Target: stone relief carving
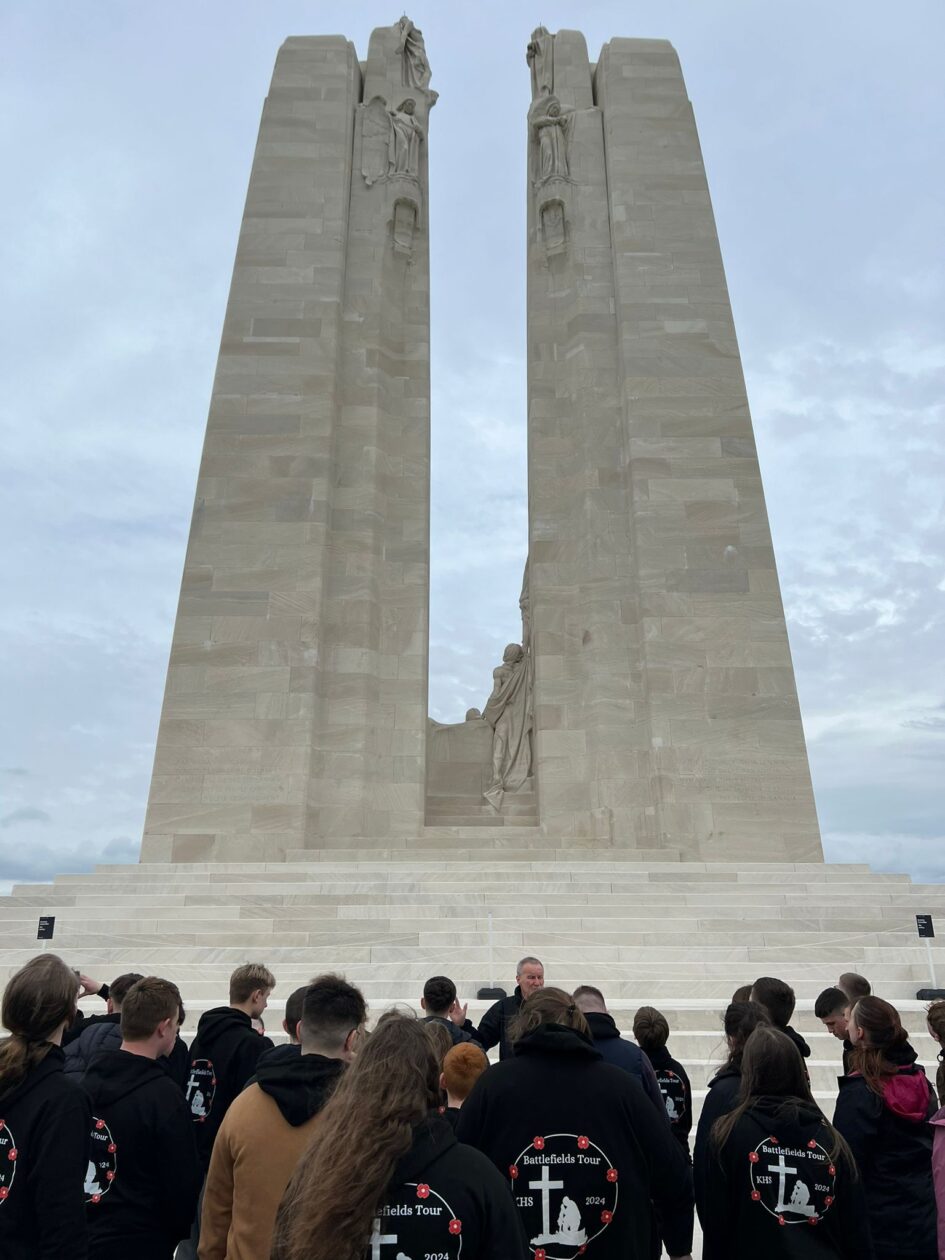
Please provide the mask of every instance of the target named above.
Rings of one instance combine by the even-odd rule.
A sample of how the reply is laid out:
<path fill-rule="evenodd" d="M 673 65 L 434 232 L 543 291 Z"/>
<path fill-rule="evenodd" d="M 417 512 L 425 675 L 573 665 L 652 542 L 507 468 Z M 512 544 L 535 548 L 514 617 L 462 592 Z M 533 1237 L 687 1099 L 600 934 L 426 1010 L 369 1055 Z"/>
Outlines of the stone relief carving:
<path fill-rule="evenodd" d="M 566 219 L 564 203 L 559 199 L 554 199 L 544 203 L 540 209 L 540 217 L 541 239 L 547 255 L 551 256 L 561 253 L 565 250 L 567 241 Z"/>
<path fill-rule="evenodd" d="M 415 115 L 416 103 L 412 98 L 407 98 L 394 110 L 389 109 L 383 97 L 377 95 L 363 108 L 361 172 L 368 186 L 390 177 L 399 177 L 417 180 L 419 176 L 420 145 L 424 140 L 423 127 Z"/>
<path fill-rule="evenodd" d="M 533 31 L 526 50 L 526 61 L 530 68 L 532 93 L 533 100 L 552 93 L 554 86 L 553 63 L 554 37 L 544 26 L 540 26 Z"/>
<path fill-rule="evenodd" d="M 394 252 L 412 259 L 413 253 L 414 239 L 418 222 L 419 210 L 417 203 L 407 198 L 399 198 L 395 201 L 392 223 L 392 236 Z"/>
<path fill-rule="evenodd" d="M 416 179 L 419 174 L 420 145 L 424 138 L 423 128 L 415 116 L 416 104 L 412 98 L 406 98 L 395 110 L 389 111 L 391 122 L 389 153 L 389 174 L 405 176 Z"/>
<path fill-rule="evenodd" d="M 528 115 L 530 131 L 537 144 L 537 153 L 533 168 L 533 180 L 537 187 L 554 179 L 560 179 L 570 182 L 569 146 L 574 111 L 562 107 L 560 100 L 553 94 L 546 94 L 533 102 Z"/>
<path fill-rule="evenodd" d="M 402 59 L 402 85 L 427 89 L 431 78 L 431 70 L 426 55 L 423 34 L 405 14 L 397 24 L 398 36 L 398 52 Z"/>
<path fill-rule="evenodd" d="M 492 693 L 482 713 L 482 718 L 493 728 L 492 779 L 483 796 L 497 812 L 501 810 L 504 793 L 520 791 L 532 776 L 533 674 L 530 637 L 530 621 L 527 564 L 519 603 L 522 614 L 523 644 L 509 644 L 504 651 L 502 664 L 493 671 L 494 684 Z"/>

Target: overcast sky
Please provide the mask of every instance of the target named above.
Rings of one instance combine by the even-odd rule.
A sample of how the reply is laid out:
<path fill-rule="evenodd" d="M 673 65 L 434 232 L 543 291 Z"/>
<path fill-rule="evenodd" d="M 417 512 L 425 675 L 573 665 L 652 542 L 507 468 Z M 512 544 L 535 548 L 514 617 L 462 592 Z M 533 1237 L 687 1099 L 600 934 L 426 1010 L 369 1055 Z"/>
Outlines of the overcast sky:
<path fill-rule="evenodd" d="M 945 880 L 945 525 L 943 521 L 945 338 L 943 7 L 940 0 L 902 3 L 715 0 L 525 5 L 422 0 L 409 13 L 423 30 L 440 100 L 431 120 L 433 466 L 431 686 L 432 716 L 451 721 L 485 699 L 502 646 L 518 634 L 517 599 L 525 548 L 525 116 L 530 86 L 523 51 L 533 25 L 583 28 L 592 58 L 611 35 L 670 38 L 679 53 L 699 128 L 746 372 L 827 856 Z M 401 11 L 379 5 L 207 0 L 162 3 L 5 0 L 0 5 L 0 321 L 0 515 L 7 577 L 0 612 L 0 883 L 137 857 L 209 393 L 259 116 L 279 43 L 288 35 L 346 33 L 364 57 L 371 27 L 395 22 Z"/>

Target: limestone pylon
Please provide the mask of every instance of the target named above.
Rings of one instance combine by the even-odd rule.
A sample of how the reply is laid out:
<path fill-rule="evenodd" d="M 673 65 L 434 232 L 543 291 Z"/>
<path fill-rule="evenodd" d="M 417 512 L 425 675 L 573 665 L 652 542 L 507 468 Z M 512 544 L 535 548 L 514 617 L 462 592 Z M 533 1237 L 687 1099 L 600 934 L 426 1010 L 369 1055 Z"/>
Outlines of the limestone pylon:
<path fill-rule="evenodd" d="M 790 654 L 742 371 L 698 138 L 677 56 L 665 41 L 612 39 L 592 66 L 580 32 L 536 30 L 528 47 L 533 99 L 527 116 L 529 549 L 523 645 L 509 649 L 483 717 L 450 726 L 427 723 L 429 431 L 428 133 L 434 91 L 422 36 L 408 19 L 373 32 L 365 64 L 342 37 L 289 39 L 280 51 L 261 120 L 215 380 L 159 734 L 142 857 L 150 861 L 265 860 L 354 840 L 407 845 L 429 829 L 529 828 L 540 841 L 611 844 L 644 857 L 673 852 L 690 859 L 819 860 L 822 855 Z"/>

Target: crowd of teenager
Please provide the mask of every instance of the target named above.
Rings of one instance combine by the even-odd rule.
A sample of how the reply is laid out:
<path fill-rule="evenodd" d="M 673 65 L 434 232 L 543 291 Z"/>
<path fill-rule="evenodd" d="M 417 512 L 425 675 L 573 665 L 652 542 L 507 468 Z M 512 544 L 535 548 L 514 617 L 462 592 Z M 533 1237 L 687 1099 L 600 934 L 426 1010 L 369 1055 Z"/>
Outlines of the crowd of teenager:
<path fill-rule="evenodd" d="M 941 1054 L 934 1088 L 919 1063 L 896 1009 L 858 975 L 846 974 L 817 998 L 813 1013 L 843 1045 L 832 1120 L 815 1100 L 805 1064 L 811 1049 L 792 1025 L 795 995 L 785 981 L 763 976 L 736 992 L 724 1015 L 725 1058 L 708 1087 L 691 1147 L 692 1089 L 685 1069 L 669 1052 L 670 1025 L 659 1009 L 643 1006 L 632 1017 L 633 1040 L 622 1036 L 599 988 L 546 988 L 541 961 L 529 956 L 518 964 L 515 990 L 472 1023 L 451 979 L 435 975 L 424 985 L 420 1017 L 408 1009 L 385 1010 L 368 1033 L 368 1009 L 359 989 L 335 973 L 316 977 L 285 1000 L 285 1044 L 274 1045 L 260 1024 L 276 979 L 263 964 L 246 964 L 232 972 L 228 1004 L 202 1013 L 190 1047 L 179 1036 L 185 1016 L 179 989 L 168 980 L 129 972 L 105 986 L 45 952 L 13 975 L 3 994 L 0 1051 L 0 1255 L 5 1260 L 257 1260 L 634 1260 L 690 1257 L 697 1210 L 705 1260 L 837 1258 L 867 1260 L 945 1260 L 945 1105 L 945 1071 Z M 928 1031 L 937 1042 L 945 1038 L 945 1001 L 927 1008 Z M 79 999 L 97 994 L 108 1003 L 102 1015 L 79 1014 Z"/>

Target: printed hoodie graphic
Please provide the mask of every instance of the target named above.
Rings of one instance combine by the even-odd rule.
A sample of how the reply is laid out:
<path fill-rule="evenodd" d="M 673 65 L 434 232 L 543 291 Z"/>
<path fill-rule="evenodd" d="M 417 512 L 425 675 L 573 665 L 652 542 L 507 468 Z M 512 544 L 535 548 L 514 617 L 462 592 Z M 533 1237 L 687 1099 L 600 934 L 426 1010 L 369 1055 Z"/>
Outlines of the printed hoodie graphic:
<path fill-rule="evenodd" d="M 186 1096 L 196 1132 L 197 1145 L 204 1167 L 208 1166 L 214 1140 L 227 1109 L 254 1074 L 260 1057 L 274 1046 L 269 1038 L 258 1034 L 252 1028 L 250 1017 L 241 1011 L 227 1006 L 206 1011 L 200 1018 L 196 1036 L 191 1046 L 191 1069 L 186 1091 Z"/>
<path fill-rule="evenodd" d="M 159 1062 L 121 1049 L 100 1053 L 82 1079 L 82 1087 L 91 1099 L 93 1115 L 88 1142 L 88 1163 L 85 1181 L 87 1220 L 91 1245 L 95 1255 L 134 1254 L 137 1260 L 168 1256 L 176 1242 L 188 1234 L 201 1182 L 192 1126 L 182 1094 Z"/>

